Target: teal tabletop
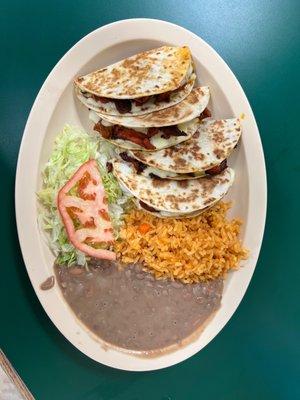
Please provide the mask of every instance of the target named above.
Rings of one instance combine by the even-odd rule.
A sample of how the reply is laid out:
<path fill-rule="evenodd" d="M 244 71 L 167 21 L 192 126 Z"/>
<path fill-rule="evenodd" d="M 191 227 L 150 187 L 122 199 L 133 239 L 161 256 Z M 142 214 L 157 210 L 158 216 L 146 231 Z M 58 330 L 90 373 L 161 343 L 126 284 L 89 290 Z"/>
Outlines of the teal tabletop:
<path fill-rule="evenodd" d="M 1 306 L 0 345 L 35 397 L 40 400 L 191 400 L 196 399 L 249 400 L 255 399 L 300 399 L 299 376 L 300 345 L 299 254 L 300 137 L 299 131 L 300 13 L 300 2 L 296 0 L 207 1 L 193 0 L 127 0 L 88 0 L 40 1 L 2 0 L 0 17 L 1 71 L 0 121 L 1 167 L 2 190 L 1 197 L 1 256 L 0 301 Z M 60 333 L 49 320 L 35 295 L 28 278 L 19 248 L 14 215 L 14 182 L 18 151 L 27 117 L 40 87 L 52 68 L 68 49 L 90 31 L 113 21 L 136 17 L 158 18 L 176 23 L 196 33 L 214 47 L 229 65 L 241 83 L 251 104 L 259 126 L 265 153 L 268 177 L 268 216 L 263 245 L 256 271 L 241 305 L 223 331 L 201 352 L 179 365 L 155 372 L 135 373 L 116 370 L 98 364 L 77 351 Z"/>

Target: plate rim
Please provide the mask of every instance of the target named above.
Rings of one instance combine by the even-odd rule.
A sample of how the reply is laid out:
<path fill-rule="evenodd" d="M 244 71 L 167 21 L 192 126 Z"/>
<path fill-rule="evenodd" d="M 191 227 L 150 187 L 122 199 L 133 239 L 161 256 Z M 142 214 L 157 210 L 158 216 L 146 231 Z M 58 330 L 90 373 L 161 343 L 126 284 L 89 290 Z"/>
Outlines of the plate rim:
<path fill-rule="evenodd" d="M 26 123 L 19 151 L 16 171 L 15 188 L 15 210 L 18 236 L 23 259 L 30 281 L 37 296 L 45 311 L 58 330 L 79 350 L 96 361 L 111 367 L 133 371 L 144 371 L 160 369 L 179 363 L 197 353 L 216 337 L 231 318 L 244 296 L 250 282 L 255 269 L 262 244 L 265 226 L 267 206 L 267 182 L 265 162 L 260 135 L 252 109 L 246 96 L 239 82 L 225 61 L 209 44 L 196 34 L 178 25 L 163 20 L 147 18 L 133 18 L 113 22 L 98 28 L 89 33 L 71 47 L 58 62 L 50 72 L 40 89 L 35 99 Z M 27 248 L 25 234 L 23 226 L 27 220 L 22 213 L 21 198 L 24 174 L 23 166 L 26 158 L 24 153 L 36 115 L 38 105 L 44 101 L 45 95 L 51 95 L 51 91 L 45 94 L 52 78 L 67 59 L 72 57 L 82 44 L 96 36 L 122 26 L 140 24 L 145 25 L 160 24 L 162 29 L 181 31 L 186 36 L 202 44 L 224 69 L 231 83 L 235 86 L 243 100 L 247 109 L 247 117 L 252 123 L 254 131 L 252 137 L 255 144 L 251 146 L 255 149 L 257 163 L 260 177 L 259 188 L 260 203 L 258 209 L 259 219 L 259 226 L 255 251 L 251 258 L 253 267 L 247 273 L 247 282 L 243 287 L 238 298 L 231 307 L 231 311 L 227 314 L 225 322 L 221 324 L 214 335 L 197 349 L 186 353 L 178 351 L 171 354 L 181 353 L 179 357 L 169 357 L 165 355 L 156 359 L 157 363 L 149 362 L 148 358 L 133 357 L 129 353 L 117 352 L 128 357 L 127 364 L 122 363 L 121 367 L 118 362 L 109 359 L 104 361 L 97 358 L 85 351 L 84 345 L 80 346 L 65 333 L 49 308 L 47 301 L 47 296 L 40 292 L 31 275 L 33 273 L 30 266 L 30 256 Z M 136 35 L 131 37 L 130 36 L 124 40 L 120 40 L 114 44 L 122 42 L 142 38 Z M 62 93 L 65 87 L 57 89 Z M 48 124 L 52 114 L 49 112 Z M 157 40 L 154 36 L 147 39 Z M 231 104 L 230 99 L 226 96 L 227 101 Z M 245 157 L 250 156 L 246 150 Z M 36 176 L 41 171 L 36 170 Z M 43 130 L 47 131 L 47 124 Z M 249 209 L 251 203 L 249 199 Z M 247 223 L 249 218 L 248 214 Z"/>

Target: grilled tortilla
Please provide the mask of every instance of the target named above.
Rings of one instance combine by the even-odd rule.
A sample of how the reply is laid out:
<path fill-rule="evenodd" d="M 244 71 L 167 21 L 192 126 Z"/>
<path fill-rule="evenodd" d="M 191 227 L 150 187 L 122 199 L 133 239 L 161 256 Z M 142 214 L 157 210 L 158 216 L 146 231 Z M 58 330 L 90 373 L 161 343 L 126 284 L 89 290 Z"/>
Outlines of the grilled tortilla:
<path fill-rule="evenodd" d="M 89 108 L 104 114 L 129 116 L 134 115 L 141 115 L 166 108 L 176 104 L 183 100 L 191 92 L 196 79 L 191 54 L 188 46 L 180 47 L 165 46 L 143 52 L 86 75 L 76 78 L 74 82 L 77 96 L 81 102 Z"/>
<path fill-rule="evenodd" d="M 200 122 L 196 131 L 190 140 L 184 142 L 173 147 L 154 152 L 143 152 L 145 151 L 133 152 L 129 154 L 141 162 L 151 167 L 178 174 L 196 173 L 208 171 L 222 163 L 231 153 L 239 141 L 241 134 L 241 127 L 240 120 L 236 118 L 218 120 L 206 119 Z"/>
<path fill-rule="evenodd" d="M 93 129 L 99 133 L 101 137 L 118 147 L 129 150 L 134 150 L 155 151 L 169 147 L 185 141 L 191 138 L 198 128 L 199 122 L 198 117 L 188 122 L 177 125 L 167 127 L 155 128 L 130 128 L 119 125 L 112 124 L 100 118 L 99 115 L 94 112 L 90 112 L 90 118 L 94 123 Z"/>
<path fill-rule="evenodd" d="M 171 179 L 176 180 L 197 179 L 204 174 L 200 172 L 184 174 L 178 174 L 175 172 L 162 170 L 145 164 L 133 157 L 132 158 L 131 152 L 121 148 L 115 148 L 115 153 L 118 159 L 127 162 L 131 163 L 138 174 L 141 174 L 147 177 L 154 178 Z"/>
<path fill-rule="evenodd" d="M 189 218 L 195 217 L 201 214 L 205 211 L 211 208 L 214 204 L 201 210 L 195 211 L 190 213 L 170 212 L 162 211 L 146 206 L 140 201 L 136 199 L 135 198 L 134 202 L 137 208 L 142 210 L 145 212 L 160 218 L 174 218 L 178 219 Z"/>
<path fill-rule="evenodd" d="M 194 118 L 198 117 L 207 107 L 210 97 L 209 88 L 206 86 L 193 89 L 191 93 L 181 102 L 171 107 L 162 110 L 149 113 L 145 115 L 133 116 L 118 116 L 106 115 L 102 113 L 97 113 L 99 117 L 111 124 L 119 124 L 123 126 L 134 128 L 160 127 L 165 126 L 175 125 L 189 121 Z"/>
<path fill-rule="evenodd" d="M 113 172 L 121 185 L 135 197 L 147 205 L 159 211 L 181 213 L 190 213 L 201 210 L 214 204 L 221 199 L 225 195 L 232 184 L 234 179 L 234 171 L 228 167 L 224 171 L 217 175 L 209 177 L 202 177 L 197 179 L 177 181 L 176 180 L 156 179 L 149 178 L 137 173 L 132 165 L 128 163 L 120 161 L 113 161 Z"/>

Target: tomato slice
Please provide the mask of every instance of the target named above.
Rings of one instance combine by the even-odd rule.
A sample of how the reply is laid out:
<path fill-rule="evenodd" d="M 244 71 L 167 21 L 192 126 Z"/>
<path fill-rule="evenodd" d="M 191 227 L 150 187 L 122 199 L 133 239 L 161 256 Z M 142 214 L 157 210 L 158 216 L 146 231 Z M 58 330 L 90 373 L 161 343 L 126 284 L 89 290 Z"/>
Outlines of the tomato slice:
<path fill-rule="evenodd" d="M 116 259 L 116 254 L 112 251 L 100 248 L 105 244 L 110 244 L 114 240 L 112 226 L 108 212 L 108 207 L 104 189 L 96 160 L 90 160 L 82 165 L 69 180 L 60 190 L 57 197 L 57 205 L 69 239 L 73 246 L 87 255 L 95 258 L 112 260 Z"/>

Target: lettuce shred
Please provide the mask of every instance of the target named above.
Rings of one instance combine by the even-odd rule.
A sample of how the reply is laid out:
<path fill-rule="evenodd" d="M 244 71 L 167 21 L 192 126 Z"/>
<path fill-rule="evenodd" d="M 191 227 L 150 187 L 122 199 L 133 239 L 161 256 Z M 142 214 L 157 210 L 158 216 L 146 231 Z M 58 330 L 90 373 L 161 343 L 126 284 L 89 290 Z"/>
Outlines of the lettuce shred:
<path fill-rule="evenodd" d="M 60 265 L 85 265 L 87 260 L 84 254 L 75 248 L 69 241 L 64 227 L 58 212 L 56 202 L 56 197 L 59 190 L 70 178 L 81 165 L 90 159 L 97 159 L 103 184 L 108 198 L 109 205 L 109 209 L 116 237 L 118 237 L 118 231 L 122 223 L 122 217 L 128 198 L 122 191 L 117 181 L 112 173 L 108 173 L 106 167 L 106 162 L 115 157 L 113 146 L 103 140 L 99 140 L 99 136 L 92 134 L 88 134 L 79 128 L 69 125 L 65 125 L 61 133 L 56 137 L 53 150 L 49 159 L 42 173 L 42 188 L 37 194 L 40 203 L 39 212 L 39 223 L 41 227 L 47 234 L 49 246 L 56 257 L 56 263 Z"/>

